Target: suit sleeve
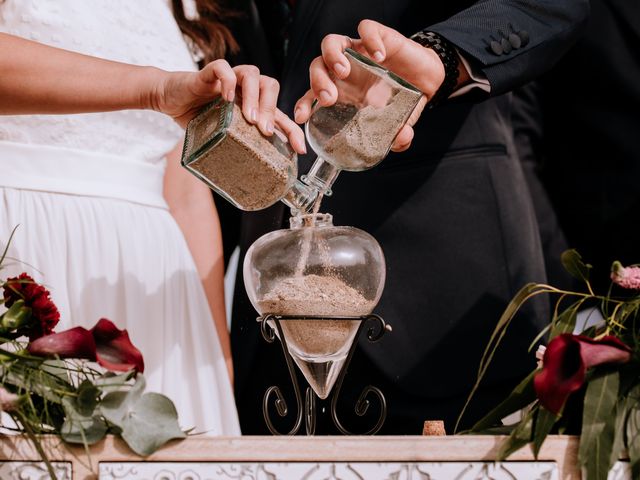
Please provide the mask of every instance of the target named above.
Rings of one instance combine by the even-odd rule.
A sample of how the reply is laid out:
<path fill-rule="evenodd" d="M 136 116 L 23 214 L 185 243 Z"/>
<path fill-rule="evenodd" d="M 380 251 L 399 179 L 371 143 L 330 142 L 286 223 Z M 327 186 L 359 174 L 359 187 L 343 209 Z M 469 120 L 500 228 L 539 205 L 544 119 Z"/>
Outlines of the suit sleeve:
<path fill-rule="evenodd" d="M 577 38 L 588 17 L 589 5 L 588 0 L 483 0 L 476 3 L 446 20 L 424 29 L 440 34 L 455 46 L 460 52 L 485 74 L 491 86 L 491 95 L 496 95 L 506 92 L 535 78 L 548 69 L 561 57 Z"/>

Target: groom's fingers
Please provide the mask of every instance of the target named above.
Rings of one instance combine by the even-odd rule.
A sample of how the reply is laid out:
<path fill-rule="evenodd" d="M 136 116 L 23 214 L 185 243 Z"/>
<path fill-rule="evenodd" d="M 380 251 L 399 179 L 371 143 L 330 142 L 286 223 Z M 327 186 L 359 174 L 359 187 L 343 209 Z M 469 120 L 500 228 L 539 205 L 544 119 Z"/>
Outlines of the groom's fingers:
<path fill-rule="evenodd" d="M 408 125 L 404 125 L 396 137 L 390 149 L 395 152 L 401 152 L 408 149 L 410 146 L 414 136 L 414 131 L 412 127 Z"/>
<path fill-rule="evenodd" d="M 358 26 L 358 31 L 362 43 L 371 58 L 380 64 L 385 60 L 387 52 L 382 36 L 382 32 L 385 27 L 377 22 L 370 20 L 362 20 Z"/>
<path fill-rule="evenodd" d="M 297 123 L 301 124 L 305 122 L 309 119 L 311 113 L 312 107 L 313 102 L 315 98 L 315 94 L 312 90 L 308 90 L 303 97 L 300 98 L 297 102 L 294 111 L 294 118 Z"/>
<path fill-rule="evenodd" d="M 310 85 L 318 101 L 321 106 L 329 106 L 334 104 L 337 100 L 338 94 L 337 89 L 332 79 L 328 69 L 322 57 L 318 57 L 312 61 L 309 69 L 310 77 Z"/>
<path fill-rule="evenodd" d="M 348 76 L 350 72 L 350 64 L 347 58 L 343 53 L 345 49 L 352 46 L 352 39 L 344 35 L 330 34 L 323 38 L 321 45 L 322 57 L 326 66 L 335 74 L 337 78 L 344 78 Z"/>

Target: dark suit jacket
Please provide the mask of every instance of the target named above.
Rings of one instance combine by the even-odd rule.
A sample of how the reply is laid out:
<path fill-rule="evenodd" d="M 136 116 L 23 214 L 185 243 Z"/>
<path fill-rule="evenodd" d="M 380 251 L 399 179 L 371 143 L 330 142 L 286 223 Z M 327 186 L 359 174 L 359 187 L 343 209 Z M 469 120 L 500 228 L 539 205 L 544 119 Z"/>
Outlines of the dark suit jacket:
<path fill-rule="evenodd" d="M 578 249 L 584 259 L 596 267 L 592 279 L 604 291 L 608 286 L 611 263 L 617 259 L 627 264 L 640 262 L 637 235 L 628 233 L 629 225 L 634 223 L 640 208 L 640 140 L 640 21 L 640 3 L 634 0 L 591 0 L 592 14 L 582 37 L 561 61 L 535 83 L 517 91 L 515 98 L 519 106 L 514 117 L 519 150 L 532 173 L 534 164 L 550 196 L 552 206 L 545 206 L 545 194 L 536 175 L 529 176 L 538 193 L 535 198 L 539 214 L 548 224 L 553 219 L 555 210 L 570 247 Z M 542 239 L 550 247 L 544 251 L 556 263 L 559 252 L 553 247 L 561 233 L 550 229 Z"/>
<path fill-rule="evenodd" d="M 511 1 L 500 0 L 431 2 L 404 0 L 298 0 L 292 29 L 288 56 L 281 77 L 281 109 L 290 114 L 296 101 L 308 89 L 308 67 L 326 33 L 338 33 L 354 36 L 360 19 L 371 18 L 409 35 L 426 27 L 446 37 L 491 81 L 491 98 L 483 101 L 474 93 L 426 112 L 416 126 L 414 143 L 408 152 L 390 155 L 381 165 L 362 173 L 341 173 L 332 196 L 324 201 L 322 210 L 334 214 L 334 224 L 355 226 L 371 233 L 382 245 L 388 268 L 385 290 L 377 311 L 394 329 L 377 344 L 360 343 L 345 383 L 354 383 L 353 396 L 368 382 L 381 387 L 389 400 L 389 416 L 383 433 L 420 433 L 423 419 L 444 418 L 449 429 L 475 379 L 478 362 L 505 304 L 527 282 L 544 280 L 544 269 L 535 220 L 520 166 L 514 157 L 510 117 L 510 96 L 501 94 L 548 69 L 570 44 L 588 11 L 585 0 Z M 262 341 L 239 273 L 233 308 L 232 339 L 236 377 L 236 398 L 244 433 L 265 433 L 260 409 L 262 395 L 266 387 L 277 382 L 287 390 L 286 371 L 277 346 L 268 346 Z M 480 394 L 467 417 L 471 421 L 495 403 L 535 362 L 526 348 L 547 320 L 543 303 L 528 305 L 509 333 Z M 267 210 L 244 216 L 240 241 L 243 253 L 259 235 L 285 226 L 287 215 L 281 204 Z M 299 159 L 301 173 L 307 170 L 314 156 Z M 521 40 L 517 49 L 509 46 L 509 35 L 513 33 Z"/>

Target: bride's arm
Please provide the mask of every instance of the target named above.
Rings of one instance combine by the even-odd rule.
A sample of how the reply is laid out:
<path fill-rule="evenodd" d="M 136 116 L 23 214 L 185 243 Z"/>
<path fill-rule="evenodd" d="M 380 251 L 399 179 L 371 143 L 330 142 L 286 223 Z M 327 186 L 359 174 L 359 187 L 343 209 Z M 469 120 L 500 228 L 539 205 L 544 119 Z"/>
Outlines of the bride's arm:
<path fill-rule="evenodd" d="M 224 293 L 224 264 L 220 226 L 211 191 L 208 187 L 180 166 L 181 145 L 167 155 L 167 166 L 164 183 L 164 195 L 172 214 L 182 231 L 186 240 L 202 282 L 225 358 L 231 381 L 233 384 L 233 372 L 230 341 L 227 324 Z"/>
<path fill-rule="evenodd" d="M 153 109 L 169 115 L 184 127 L 203 105 L 221 95 L 228 100 L 234 99 L 237 85 L 242 88 L 242 112 L 249 122 L 256 124 L 265 135 L 272 135 L 274 123 L 287 133 L 291 144 L 298 153 L 305 153 L 304 134 L 291 120 L 276 109 L 279 84 L 274 80 L 261 74 L 256 67 L 245 65 L 232 68 L 225 60 L 213 61 L 197 72 L 171 72 L 152 67 L 140 66 L 106 60 L 61 49 L 0 32 L 0 114 L 54 114 L 81 113 L 127 109 Z"/>
<path fill-rule="evenodd" d="M 150 100 L 149 95 L 149 86 L 159 82 L 164 72 L 157 68 L 136 66 L 101 59 L 49 46 L 0 32 L 0 114 L 62 113 L 75 113 L 124 109 L 148 108 Z"/>

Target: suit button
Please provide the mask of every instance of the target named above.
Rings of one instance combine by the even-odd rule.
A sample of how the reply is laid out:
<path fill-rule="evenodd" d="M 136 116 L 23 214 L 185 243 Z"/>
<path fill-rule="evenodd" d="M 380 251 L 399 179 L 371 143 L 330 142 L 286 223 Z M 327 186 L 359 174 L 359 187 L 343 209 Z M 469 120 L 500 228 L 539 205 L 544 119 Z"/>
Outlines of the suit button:
<path fill-rule="evenodd" d="M 508 38 L 509 42 L 514 49 L 518 49 L 522 46 L 522 42 L 520 37 L 516 34 L 515 33 L 511 33 Z"/>
<path fill-rule="evenodd" d="M 500 43 L 503 50 L 505 54 L 509 54 L 512 50 L 512 46 L 509 41 L 505 38 L 503 38 Z"/>
<path fill-rule="evenodd" d="M 526 30 L 522 30 L 517 33 L 521 40 L 522 44 L 522 46 L 526 46 L 529 42 L 529 35 L 527 31 Z"/>
<path fill-rule="evenodd" d="M 496 55 L 502 55 L 503 53 L 503 49 L 500 43 L 494 40 L 493 39 L 490 43 L 490 48 L 492 52 Z"/>

